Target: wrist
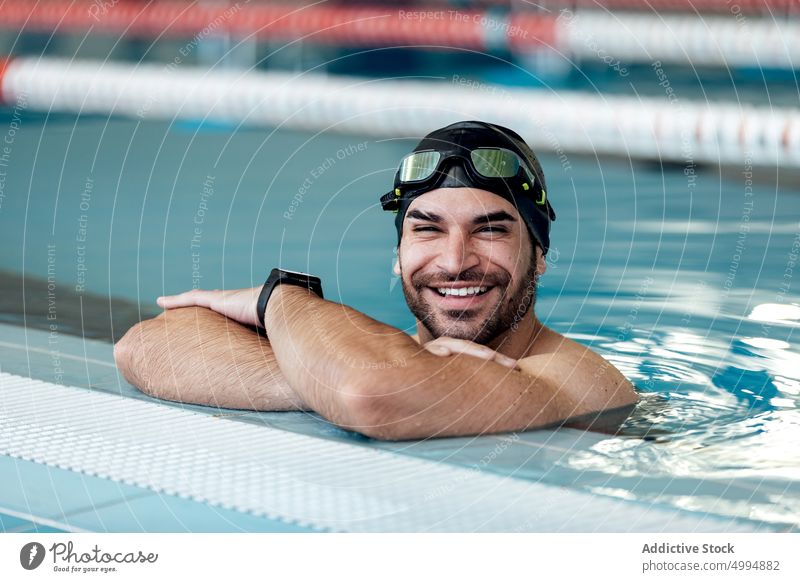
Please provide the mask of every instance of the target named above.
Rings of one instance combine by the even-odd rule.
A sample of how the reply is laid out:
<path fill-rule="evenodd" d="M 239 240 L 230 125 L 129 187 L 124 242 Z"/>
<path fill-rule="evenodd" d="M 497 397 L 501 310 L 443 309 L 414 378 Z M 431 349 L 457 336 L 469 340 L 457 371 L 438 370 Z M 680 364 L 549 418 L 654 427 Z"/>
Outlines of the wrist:
<path fill-rule="evenodd" d="M 275 291 L 283 286 L 297 286 L 305 290 L 312 292 L 322 299 L 323 295 L 320 278 L 305 273 L 290 271 L 279 268 L 274 268 L 270 273 L 259 294 L 256 309 L 256 317 L 259 323 L 262 327 L 267 328 L 266 321 L 266 312 L 272 295 Z"/>
<path fill-rule="evenodd" d="M 303 303 L 318 296 L 308 289 L 293 285 L 278 285 L 272 292 L 264 313 L 264 318 L 265 328 L 271 331 L 277 328 L 280 321 L 284 319 L 287 313 L 292 313 L 298 308 L 294 305 Z"/>

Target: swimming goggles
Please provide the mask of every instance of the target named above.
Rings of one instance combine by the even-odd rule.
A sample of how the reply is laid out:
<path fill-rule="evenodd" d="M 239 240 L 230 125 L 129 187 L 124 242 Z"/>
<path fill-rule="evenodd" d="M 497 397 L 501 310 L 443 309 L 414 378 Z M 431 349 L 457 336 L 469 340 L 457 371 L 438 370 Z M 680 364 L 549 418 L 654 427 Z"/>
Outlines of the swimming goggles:
<path fill-rule="evenodd" d="M 536 195 L 537 204 L 544 205 L 546 201 L 545 194 L 525 160 L 515 152 L 504 148 L 492 147 L 480 147 L 468 151 L 462 150 L 445 154 L 436 150 L 424 150 L 411 153 L 403 158 L 396 173 L 394 190 L 381 197 L 383 210 L 397 210 L 400 197 L 410 198 L 435 188 L 444 181 L 447 174 L 444 168 L 460 161 L 472 183 L 464 182 L 463 187 L 477 186 L 495 192 L 502 190 L 509 192 L 520 191 Z"/>

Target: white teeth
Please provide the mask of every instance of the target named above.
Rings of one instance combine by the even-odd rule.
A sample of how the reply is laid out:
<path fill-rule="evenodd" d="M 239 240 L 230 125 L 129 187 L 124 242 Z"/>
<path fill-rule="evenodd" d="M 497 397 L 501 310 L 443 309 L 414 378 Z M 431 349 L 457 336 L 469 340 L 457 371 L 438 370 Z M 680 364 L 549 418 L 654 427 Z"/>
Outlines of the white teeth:
<path fill-rule="evenodd" d="M 445 296 L 468 296 L 477 294 L 485 292 L 489 287 L 470 287 L 468 288 L 461 288 L 457 289 L 451 288 L 436 288 L 440 295 Z"/>

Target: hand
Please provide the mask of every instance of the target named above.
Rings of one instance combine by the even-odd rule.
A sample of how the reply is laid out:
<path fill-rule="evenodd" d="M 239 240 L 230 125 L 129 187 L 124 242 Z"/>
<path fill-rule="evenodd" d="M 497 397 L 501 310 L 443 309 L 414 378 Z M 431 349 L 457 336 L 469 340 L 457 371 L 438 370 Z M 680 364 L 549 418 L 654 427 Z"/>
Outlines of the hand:
<path fill-rule="evenodd" d="M 257 303 L 262 287 L 233 290 L 192 290 L 177 295 L 158 297 L 157 304 L 164 309 L 171 309 L 196 306 L 208 308 L 229 318 L 246 325 L 260 325 L 257 316 Z"/>
<path fill-rule="evenodd" d="M 518 361 L 510 357 L 500 353 L 484 345 L 465 340 L 443 336 L 424 344 L 424 348 L 436 355 L 443 356 L 448 356 L 461 353 L 488 360 L 492 360 L 511 369 L 519 369 Z"/>

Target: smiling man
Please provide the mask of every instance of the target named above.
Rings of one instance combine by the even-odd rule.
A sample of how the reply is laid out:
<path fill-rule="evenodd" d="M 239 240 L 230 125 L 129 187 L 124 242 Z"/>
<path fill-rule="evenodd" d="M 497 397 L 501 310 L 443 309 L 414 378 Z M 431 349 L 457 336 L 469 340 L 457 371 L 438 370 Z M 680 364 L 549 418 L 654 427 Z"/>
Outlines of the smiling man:
<path fill-rule="evenodd" d="M 555 218 L 538 160 L 519 135 L 505 127 L 468 120 L 429 133 L 400 164 L 392 191 L 380 198 L 384 209 L 395 213 L 399 250 L 394 272 L 401 277 L 406 302 L 417 319 L 417 335 L 410 336 L 344 305 L 323 299 L 322 282 L 313 276 L 274 269 L 263 287 L 228 291 L 194 291 L 158 299 L 166 313 L 133 327 L 115 347 L 115 358 L 126 379 L 150 395 L 171 400 L 254 410 L 313 410 L 337 425 L 377 438 L 390 440 L 506 432 L 565 425 L 609 431 L 619 426 L 638 399 L 632 385 L 615 367 L 591 350 L 542 325 L 534 311 L 538 278 L 545 273 L 551 221 Z M 264 327 L 268 340 L 252 332 L 246 325 Z"/>

